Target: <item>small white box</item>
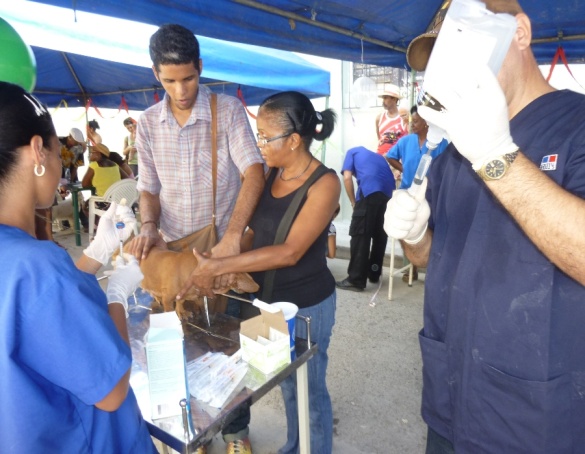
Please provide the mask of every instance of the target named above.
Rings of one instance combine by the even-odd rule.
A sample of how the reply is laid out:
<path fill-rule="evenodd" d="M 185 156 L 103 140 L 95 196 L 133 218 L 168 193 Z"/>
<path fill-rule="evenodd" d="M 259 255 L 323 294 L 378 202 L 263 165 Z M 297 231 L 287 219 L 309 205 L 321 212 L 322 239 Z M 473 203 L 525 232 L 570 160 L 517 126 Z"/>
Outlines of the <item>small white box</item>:
<path fill-rule="evenodd" d="M 256 368 L 265 374 L 271 373 L 283 367 L 291 362 L 290 350 L 290 344 L 287 324 L 282 311 L 273 313 L 260 309 L 261 314 L 249 320 L 242 321 L 240 325 L 240 343 L 242 351 L 242 358 L 252 366 Z"/>
<path fill-rule="evenodd" d="M 151 416 L 153 420 L 170 416 L 181 415 L 181 409 L 179 402 L 183 399 L 189 399 L 188 384 L 187 380 L 184 344 L 184 335 L 181 323 L 175 311 L 150 315 L 150 326 L 146 336 L 146 350 L 151 408 Z"/>

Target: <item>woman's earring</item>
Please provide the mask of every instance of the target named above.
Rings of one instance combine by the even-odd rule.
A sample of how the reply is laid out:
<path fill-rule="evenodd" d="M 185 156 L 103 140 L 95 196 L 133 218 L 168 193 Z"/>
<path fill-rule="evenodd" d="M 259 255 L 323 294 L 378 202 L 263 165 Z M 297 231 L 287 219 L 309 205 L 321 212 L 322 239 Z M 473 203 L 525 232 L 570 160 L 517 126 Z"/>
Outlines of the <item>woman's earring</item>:
<path fill-rule="evenodd" d="M 39 177 L 42 177 L 45 173 L 45 169 L 44 165 L 40 164 L 36 164 L 34 168 L 34 174 Z M 40 166 L 40 172 L 38 169 Z"/>

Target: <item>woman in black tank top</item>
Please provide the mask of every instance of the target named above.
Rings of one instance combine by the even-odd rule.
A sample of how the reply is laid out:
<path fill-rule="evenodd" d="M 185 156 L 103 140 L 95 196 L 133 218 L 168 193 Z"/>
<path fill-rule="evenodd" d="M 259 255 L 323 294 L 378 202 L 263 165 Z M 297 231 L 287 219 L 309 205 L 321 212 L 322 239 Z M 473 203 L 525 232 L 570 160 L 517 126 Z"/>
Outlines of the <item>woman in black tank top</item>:
<path fill-rule="evenodd" d="M 335 113 L 330 109 L 317 113 L 308 98 L 299 92 L 282 92 L 267 98 L 259 108 L 257 119 L 258 145 L 269 169 L 265 188 L 242 242 L 242 253 L 236 256 L 217 259 L 208 259 L 197 253 L 198 264 L 184 290 L 194 285 L 204 294 L 211 296 L 214 278 L 221 275 L 239 272 L 250 272 L 260 287 L 259 295 L 266 302 L 288 301 L 298 305 L 300 314 L 311 317 L 311 340 L 318 344 L 318 352 L 309 363 L 309 406 L 311 425 L 311 452 L 330 453 L 332 448 L 333 419 L 330 399 L 326 384 L 327 351 L 335 318 L 335 281 L 327 266 L 326 251 L 328 229 L 339 202 L 341 188 L 339 178 L 333 170 L 325 168 L 309 151 L 313 139 L 324 140 L 330 136 L 334 129 Z M 295 379 L 289 377 L 281 384 L 288 423 L 288 442 L 279 452 L 296 454 L 299 444 Z M 306 338 L 306 326 L 297 323 L 296 337 Z"/>

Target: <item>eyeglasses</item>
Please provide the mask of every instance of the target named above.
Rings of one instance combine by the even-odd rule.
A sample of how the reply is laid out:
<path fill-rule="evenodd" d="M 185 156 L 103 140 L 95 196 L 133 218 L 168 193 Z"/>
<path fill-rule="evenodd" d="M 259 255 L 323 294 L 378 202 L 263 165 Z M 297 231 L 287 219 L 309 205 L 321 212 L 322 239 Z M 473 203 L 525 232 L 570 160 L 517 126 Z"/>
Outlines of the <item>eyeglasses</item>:
<path fill-rule="evenodd" d="M 271 138 L 267 138 L 263 137 L 258 133 L 256 135 L 258 143 L 259 143 L 263 146 L 264 146 L 270 142 L 283 138 L 287 137 L 293 134 L 294 130 L 293 132 L 290 132 L 279 135 Z"/>

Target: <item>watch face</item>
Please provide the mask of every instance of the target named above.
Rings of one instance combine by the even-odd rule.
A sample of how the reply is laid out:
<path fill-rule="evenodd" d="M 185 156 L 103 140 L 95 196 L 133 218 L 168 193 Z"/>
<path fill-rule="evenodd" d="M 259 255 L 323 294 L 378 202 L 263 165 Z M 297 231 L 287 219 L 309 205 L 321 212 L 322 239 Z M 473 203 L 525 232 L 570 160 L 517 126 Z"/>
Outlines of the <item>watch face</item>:
<path fill-rule="evenodd" d="M 497 179 L 501 178 L 504 174 L 506 169 L 506 162 L 501 159 L 494 159 L 486 164 L 484 172 L 487 178 L 492 179 Z"/>

